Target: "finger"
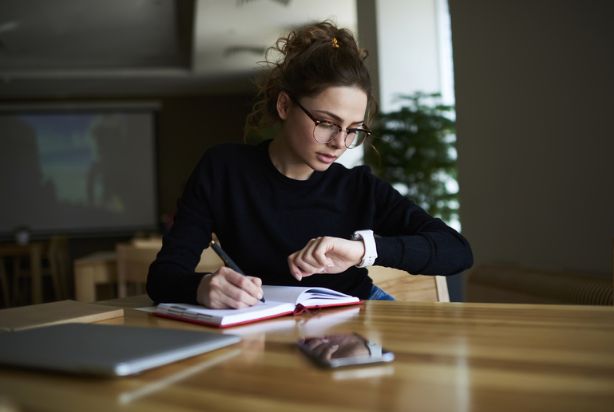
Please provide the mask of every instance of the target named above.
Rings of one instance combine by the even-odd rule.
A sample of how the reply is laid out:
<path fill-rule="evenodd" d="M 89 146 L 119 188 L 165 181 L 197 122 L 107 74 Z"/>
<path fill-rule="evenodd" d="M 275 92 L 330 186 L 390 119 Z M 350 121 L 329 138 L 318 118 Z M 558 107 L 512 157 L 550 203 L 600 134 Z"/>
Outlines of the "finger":
<path fill-rule="evenodd" d="M 318 269 L 313 267 L 306 262 L 305 258 L 309 256 L 310 250 L 314 248 L 319 238 L 315 238 L 308 241 L 306 245 L 301 249 L 295 252 L 288 256 L 288 266 L 290 270 L 291 275 L 297 279 L 298 281 L 302 280 L 302 277 L 311 275 L 313 273 L 318 272 Z"/>
<path fill-rule="evenodd" d="M 313 261 L 312 265 L 322 267 L 325 271 L 327 267 L 334 266 L 333 261 L 326 255 L 333 246 L 333 239 L 326 237 L 319 240 L 314 246 L 315 246 L 311 252 L 312 257 Z"/>
<path fill-rule="evenodd" d="M 261 279 L 255 277 L 242 275 L 230 269 L 225 273 L 225 279 L 231 284 L 237 288 L 242 290 L 257 299 L 259 299 L 263 297 L 262 283 Z"/>
<path fill-rule="evenodd" d="M 319 264 L 316 259 L 313 258 L 313 248 L 308 248 L 295 253 L 292 257 L 292 262 L 298 269 L 301 273 L 302 276 L 309 276 L 313 274 L 319 273 L 323 273 L 326 268 Z"/>
<path fill-rule="evenodd" d="M 322 245 L 322 238 L 318 237 L 310 240 L 307 244 L 298 254 L 299 259 L 303 262 L 315 268 L 320 268 L 324 265 L 319 261 L 318 256 L 318 251 L 323 250 Z"/>
<path fill-rule="evenodd" d="M 257 287 L 260 292 L 259 293 L 256 297 L 260 300 L 264 299 L 264 291 L 262 288 L 262 279 L 257 277 L 252 276 L 248 276 L 248 279 L 252 281 Z"/>
<path fill-rule="evenodd" d="M 299 281 L 304 277 L 310 276 L 315 273 L 318 273 L 318 270 L 302 261 L 297 255 L 291 255 L 288 259 L 288 263 L 291 274 Z"/>
<path fill-rule="evenodd" d="M 319 238 L 312 239 L 305 248 L 298 252 L 298 259 L 297 261 L 300 267 L 304 261 L 304 264 L 310 265 L 309 271 L 312 273 L 327 273 L 329 268 L 331 268 L 335 266 L 334 262 L 329 256 L 330 251 L 334 249 L 335 242 L 336 238 L 326 237 L 317 237 Z"/>
<path fill-rule="evenodd" d="M 216 291 L 212 291 L 210 299 L 210 307 L 218 309 L 225 309 L 234 308 L 237 306 L 237 302 L 233 301 L 230 297 L 226 296 L 223 292 L 219 290 L 214 290 Z"/>
<path fill-rule="evenodd" d="M 322 273 L 324 268 L 318 266 L 314 266 L 303 260 L 302 261 L 300 258 L 295 260 L 295 264 L 299 270 L 300 270 L 303 277 L 307 276 L 311 276 L 313 274 Z"/>
<path fill-rule="evenodd" d="M 236 303 L 225 294 L 223 290 L 229 284 L 225 279 L 225 275 L 221 268 L 208 280 L 208 288 L 205 299 L 206 302 L 205 306 L 218 309 L 225 308 L 231 308 L 236 306 Z"/>
<path fill-rule="evenodd" d="M 311 350 L 313 350 L 322 345 L 328 343 L 328 340 L 324 338 L 316 338 L 309 340 L 306 344 L 308 349 Z"/>
<path fill-rule="evenodd" d="M 224 300 L 230 307 L 238 309 L 253 306 L 259 303 L 259 299 L 249 294 L 243 290 L 239 288 L 233 286 L 223 290 L 224 294 Z"/>
<path fill-rule="evenodd" d="M 296 253 L 290 255 L 287 259 L 288 267 L 291 275 L 299 281 L 303 280 L 302 279 L 303 274 L 302 272 L 294 262 L 294 260 Z"/>
<path fill-rule="evenodd" d="M 205 306 L 218 309 L 235 308 L 240 307 L 240 302 L 237 302 L 225 293 L 224 289 L 229 287 L 228 284 L 223 275 L 218 275 L 210 279 L 209 286 L 206 296 L 206 300 L 207 304 Z"/>
<path fill-rule="evenodd" d="M 258 299 L 231 283 L 226 282 L 222 287 L 217 290 L 219 294 L 216 296 L 218 301 L 226 307 L 238 309 L 252 306 L 258 303 Z"/>
<path fill-rule="evenodd" d="M 239 274 L 228 268 L 220 269 L 220 275 L 211 281 L 216 283 L 215 291 L 218 292 L 215 296 L 218 302 L 232 308 L 241 308 L 253 305 L 257 303 L 262 295 L 262 289 L 254 284 L 254 281 L 249 277 Z"/>
<path fill-rule="evenodd" d="M 324 359 L 330 359 L 335 352 L 339 349 L 339 345 L 331 342 L 327 342 L 313 348 L 312 352 L 318 357 Z"/>
<path fill-rule="evenodd" d="M 326 348 L 322 355 L 324 359 L 326 359 L 330 360 L 333 356 L 335 352 L 339 349 L 339 345 L 337 344 L 336 344 Z"/>

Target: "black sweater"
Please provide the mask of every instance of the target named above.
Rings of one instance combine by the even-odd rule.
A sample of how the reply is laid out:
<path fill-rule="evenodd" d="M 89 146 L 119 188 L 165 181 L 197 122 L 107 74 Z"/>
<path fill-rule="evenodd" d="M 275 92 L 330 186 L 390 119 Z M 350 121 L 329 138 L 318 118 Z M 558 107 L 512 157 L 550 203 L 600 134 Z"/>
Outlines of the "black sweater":
<path fill-rule="evenodd" d="M 469 268 L 473 261 L 471 249 L 464 237 L 438 219 L 433 218 L 386 183 L 374 176 L 366 165 L 348 169 L 334 162 L 325 172 L 315 172 L 305 181 L 292 180 L 278 172 L 268 156 L 268 141 L 255 146 L 234 144 L 219 145 L 206 151 L 191 176 L 179 202 L 174 223 L 169 233 L 164 237 L 163 246 L 149 272 L 146 289 L 154 302 L 195 302 L 197 287 L 203 275 L 194 272 L 202 252 L 211 240 L 211 232 L 216 233 L 224 249 L 247 274 L 260 277 L 264 284 L 329 287 L 364 299 L 368 298 L 372 283 L 365 269 L 353 267 L 340 274 L 317 274 L 305 278 L 300 282 L 291 276 L 287 264 L 287 256 L 302 248 L 309 239 L 320 236 L 333 236 L 349 239 L 355 230 L 371 229 L 375 232 L 378 257 L 375 264 L 402 269 L 414 274 L 451 275 Z"/>

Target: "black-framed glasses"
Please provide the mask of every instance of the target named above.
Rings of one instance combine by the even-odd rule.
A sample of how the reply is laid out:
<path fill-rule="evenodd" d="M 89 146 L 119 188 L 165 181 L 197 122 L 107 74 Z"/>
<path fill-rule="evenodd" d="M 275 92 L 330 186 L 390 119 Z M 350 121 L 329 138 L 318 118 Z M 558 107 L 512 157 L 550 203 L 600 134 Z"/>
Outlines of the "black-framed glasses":
<path fill-rule="evenodd" d="M 316 142 L 324 144 L 328 143 L 337 137 L 340 132 L 344 131 L 342 127 L 334 123 L 327 121 L 318 119 L 304 107 L 293 96 L 291 99 L 314 123 L 313 137 Z M 345 146 L 350 149 L 360 146 L 372 132 L 367 128 L 348 128 L 345 130 L 346 134 L 344 141 Z"/>

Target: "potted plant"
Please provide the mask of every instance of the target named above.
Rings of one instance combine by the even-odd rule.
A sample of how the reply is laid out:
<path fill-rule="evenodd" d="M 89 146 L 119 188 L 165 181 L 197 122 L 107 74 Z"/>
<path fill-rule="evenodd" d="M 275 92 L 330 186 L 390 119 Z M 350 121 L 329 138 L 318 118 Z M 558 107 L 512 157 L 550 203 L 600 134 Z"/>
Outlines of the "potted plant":
<path fill-rule="evenodd" d="M 371 166 L 375 174 L 392 184 L 397 189 L 432 215 L 439 217 L 449 223 L 458 222 L 458 200 L 455 141 L 455 124 L 451 117 L 454 107 L 441 103 L 441 95 L 418 92 L 411 95 L 399 96 L 403 103 L 399 110 L 378 114 L 373 128 L 374 136 L 365 150 L 365 162 Z"/>

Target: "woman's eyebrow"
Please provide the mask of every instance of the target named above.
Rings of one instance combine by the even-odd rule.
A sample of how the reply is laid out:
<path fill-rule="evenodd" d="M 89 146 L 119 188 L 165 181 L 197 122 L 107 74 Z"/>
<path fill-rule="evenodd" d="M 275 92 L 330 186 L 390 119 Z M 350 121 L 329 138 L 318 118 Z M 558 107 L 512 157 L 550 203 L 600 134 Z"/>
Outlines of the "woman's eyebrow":
<path fill-rule="evenodd" d="M 337 122 L 339 123 L 343 123 L 343 119 L 341 118 L 337 115 L 331 112 L 324 110 L 319 110 L 315 109 L 314 112 L 318 112 L 319 113 L 324 114 L 332 118 Z M 364 118 L 363 120 L 351 122 L 350 125 L 360 124 L 365 122 Z"/>

